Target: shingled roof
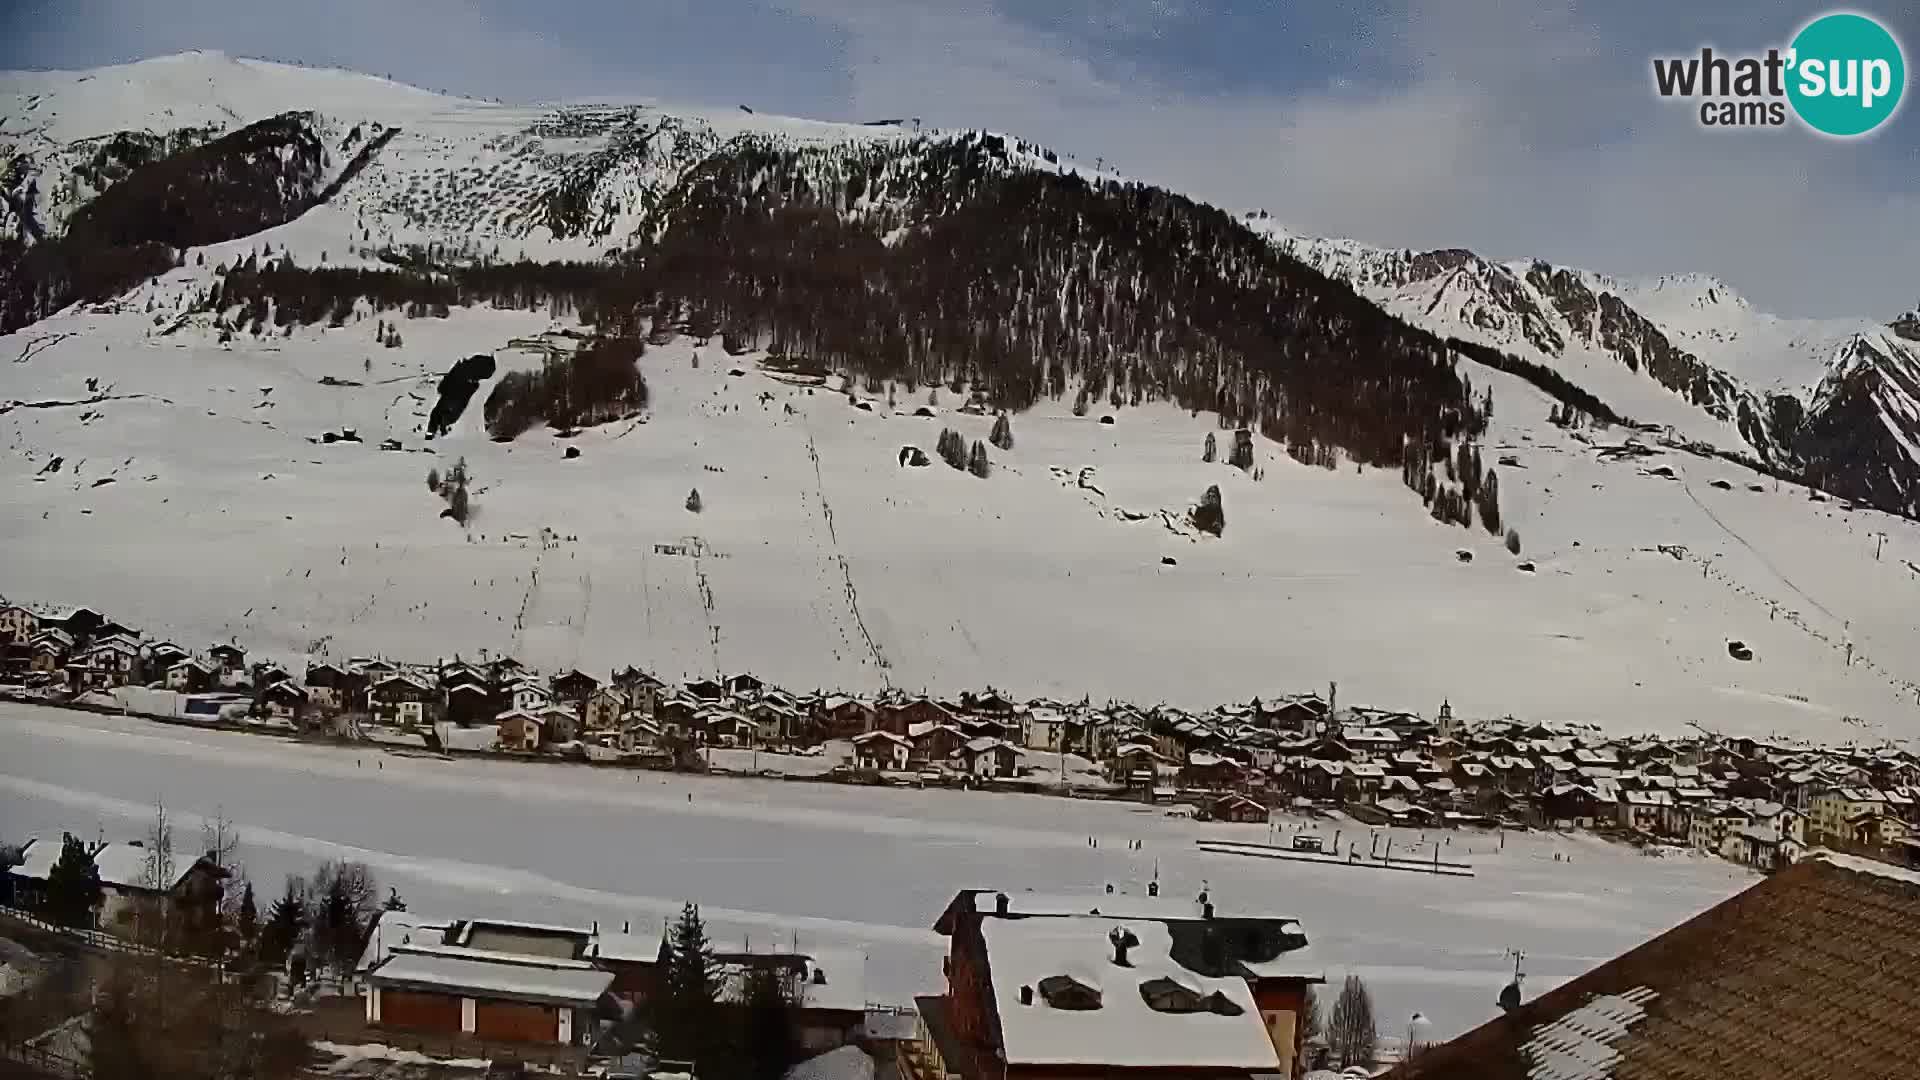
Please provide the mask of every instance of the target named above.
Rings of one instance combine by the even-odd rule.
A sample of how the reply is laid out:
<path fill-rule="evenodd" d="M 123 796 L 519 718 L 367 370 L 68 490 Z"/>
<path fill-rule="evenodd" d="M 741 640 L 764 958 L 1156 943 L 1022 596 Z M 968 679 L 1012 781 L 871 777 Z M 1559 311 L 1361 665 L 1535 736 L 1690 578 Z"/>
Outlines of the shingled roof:
<path fill-rule="evenodd" d="M 1885 1080 L 1920 1077 L 1920 873 L 1853 857 L 1819 852 L 1606 964 L 1392 1071 L 1391 1080 Z"/>

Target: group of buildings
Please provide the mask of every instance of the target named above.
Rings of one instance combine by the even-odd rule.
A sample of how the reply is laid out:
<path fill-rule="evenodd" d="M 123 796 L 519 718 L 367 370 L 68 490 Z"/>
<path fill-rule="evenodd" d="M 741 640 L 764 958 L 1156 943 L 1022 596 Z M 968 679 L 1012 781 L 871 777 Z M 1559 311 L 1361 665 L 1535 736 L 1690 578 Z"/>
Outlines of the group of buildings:
<path fill-rule="evenodd" d="M 1894 747 L 1825 748 L 1747 738 L 1619 737 L 1505 719 L 1467 724 L 1445 702 L 1431 715 L 1337 703 L 1336 692 L 1277 695 L 1203 711 L 1043 699 L 1019 701 L 992 690 L 955 696 L 794 693 L 747 674 L 670 684 L 632 666 L 602 678 L 576 669 L 545 677 L 510 656 L 409 665 L 375 657 L 314 661 L 298 674 L 272 662 L 250 662 L 242 645 L 221 642 L 197 654 L 83 608 L 51 614 L 0 606 L 0 675 L 42 693 L 81 694 L 134 686 L 170 695 L 174 714 L 238 715 L 344 736 L 400 733 L 443 748 L 530 754 L 595 750 L 603 760 L 699 768 L 712 757 L 704 749 L 734 747 L 841 756 L 840 778 L 1025 787 L 1188 804 L 1200 817 L 1261 823 L 1275 807 L 1336 807 L 1368 823 L 1429 827 L 1460 825 L 1584 828 L 1648 843 L 1682 844 L 1765 870 L 1789 864 L 1812 846 L 1903 852 L 1920 821 L 1920 757 Z"/>
<path fill-rule="evenodd" d="M 1196 898 L 1161 897 L 1157 883 L 1142 894 L 1053 895 L 971 888 L 956 895 L 933 926 L 948 942 L 942 992 L 917 998 L 909 1010 L 867 1002 L 864 995 L 864 956 L 836 950 L 717 950 L 725 1000 L 737 1000 L 748 970 L 774 970 L 789 988 L 798 1043 L 811 1054 L 852 1044 L 901 1066 L 909 1080 L 973 1079 L 1177 1071 L 1183 1076 L 1294 1076 L 1306 1046 L 1301 1014 L 1311 987 L 1325 980 L 1299 922 L 1285 915 L 1228 909 L 1203 893 Z M 671 944 L 667 934 L 490 920 L 440 920 L 389 910 L 375 923 L 355 972 L 372 1028 L 454 1038 L 606 1047 L 627 1018 L 658 992 Z"/>

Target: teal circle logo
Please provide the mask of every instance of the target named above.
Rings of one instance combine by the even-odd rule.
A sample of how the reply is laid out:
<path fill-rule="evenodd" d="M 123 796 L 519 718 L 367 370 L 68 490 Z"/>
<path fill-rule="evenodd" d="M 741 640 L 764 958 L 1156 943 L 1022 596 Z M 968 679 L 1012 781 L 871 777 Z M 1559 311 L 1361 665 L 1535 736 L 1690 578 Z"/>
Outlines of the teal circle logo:
<path fill-rule="evenodd" d="M 1896 111 L 1907 83 L 1904 59 L 1898 42 L 1886 28 L 1867 16 L 1845 12 L 1823 15 L 1803 27 L 1791 43 L 1788 97 L 1795 112 L 1808 126 L 1825 135 L 1844 138 L 1867 134 L 1886 122 Z"/>

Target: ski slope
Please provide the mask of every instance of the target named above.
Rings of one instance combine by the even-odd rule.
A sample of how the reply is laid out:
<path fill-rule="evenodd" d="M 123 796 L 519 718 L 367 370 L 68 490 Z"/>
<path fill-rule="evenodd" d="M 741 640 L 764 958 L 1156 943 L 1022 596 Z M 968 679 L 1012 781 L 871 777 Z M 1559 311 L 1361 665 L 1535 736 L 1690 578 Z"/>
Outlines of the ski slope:
<path fill-rule="evenodd" d="M 282 879 L 332 857 L 363 861 L 417 913 L 654 929 L 695 901 L 718 944 L 852 949 L 866 955 L 866 1000 L 897 1005 L 939 989 L 945 941 L 928 928 L 957 890 L 980 887 L 1103 895 L 1106 885 L 1137 894 L 1157 875 L 1167 896 L 1194 896 L 1204 887 L 1219 904 L 1299 918 L 1314 960 L 1336 986 L 1349 970 L 1365 977 L 1383 1018 L 1425 1013 L 1444 1038 L 1489 1019 L 1513 968 L 1504 950 L 1524 950 L 1531 998 L 1667 929 L 1753 882 L 1752 872 L 1707 856 L 1648 857 L 1585 835 L 1438 833 L 1446 860 L 1472 863 L 1476 877 L 1460 878 L 1204 854 L 1194 847 L 1199 838 L 1267 841 L 1266 826 L 1192 823 L 1137 805 L 1052 798 L 706 778 L 511 762 L 445 761 L 0 704 L 0 842 L 72 832 L 129 840 L 151 825 L 154 802 L 164 800 L 182 845 L 198 836 L 202 820 L 224 812 L 240 827 L 240 860 L 259 893 L 276 896 Z M 1368 851 L 1372 833 L 1354 823 L 1279 821 L 1281 837 L 1302 826 Z M 1396 850 L 1432 850 L 1419 832 L 1391 831 Z"/>
<path fill-rule="evenodd" d="M 910 415 L 930 394 L 902 387 L 857 409 L 835 390 L 799 387 L 685 339 L 648 351 L 649 413 L 563 440 L 544 428 L 496 445 L 480 429 L 484 385 L 453 433 L 429 444 L 420 434 L 438 376 L 463 355 L 493 352 L 503 370 L 540 362 L 525 341 L 555 327 L 544 315 L 479 309 L 401 322 L 402 348 L 375 346 L 374 319 L 220 346 L 198 322 L 161 337 L 137 294 L 116 311 L 71 311 L 0 341 L 0 484 L 9 495 L 0 530 L 9 600 L 85 604 L 191 645 L 234 638 L 288 661 L 373 652 L 414 659 L 508 651 L 539 667 L 642 665 L 667 678 L 749 670 L 793 688 L 957 690 L 991 684 L 1015 693 L 1199 706 L 1339 683 L 1341 700 L 1428 710 L 1448 698 L 1462 715 L 1513 715 L 1630 731 L 1714 730 L 1838 741 L 1905 739 L 1915 732 L 1920 532 L 1903 520 L 1844 508 L 1722 462 L 1666 451 L 1638 460 L 1606 460 L 1622 433 L 1564 431 L 1541 422 L 1551 403 L 1517 379 L 1476 371 L 1497 404 L 1485 452 L 1533 573 L 1486 533 L 1436 525 L 1392 472 L 1304 467 L 1257 439 L 1262 480 L 1200 457 L 1212 419 L 1157 405 L 1074 418 L 1062 401 L 1013 418 L 1014 450 L 994 453 L 992 477 L 898 465 L 901 446 L 931 447 L 942 425 L 984 441 L 992 418 L 957 414 L 944 387 L 933 420 Z M 468 460 L 477 516 L 466 530 L 443 518 L 424 476 Z M 1211 484 L 1221 485 L 1228 527 L 1222 539 L 1195 536 L 1182 516 Z M 150 291 L 163 311 L 199 286 L 192 261 Z M 362 442 L 319 444 L 322 432 L 354 428 Z M 1728 657 L 1731 638 L 1755 650 L 1751 663 Z M 705 512 L 683 509 L 698 487 Z"/>

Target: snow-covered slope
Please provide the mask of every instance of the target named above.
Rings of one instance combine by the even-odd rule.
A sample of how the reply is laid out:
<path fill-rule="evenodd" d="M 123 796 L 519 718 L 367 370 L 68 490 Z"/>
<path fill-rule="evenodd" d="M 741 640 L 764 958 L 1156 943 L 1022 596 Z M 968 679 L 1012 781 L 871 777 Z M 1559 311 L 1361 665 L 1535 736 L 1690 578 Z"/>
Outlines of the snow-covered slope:
<path fill-rule="evenodd" d="M 996 453 L 991 477 L 898 464 L 902 445 L 929 448 L 942 425 L 984 440 L 991 418 L 952 413 L 916 418 L 930 391 L 901 388 L 860 408 L 680 339 L 643 359 L 654 402 L 648 417 L 560 439 L 541 429 L 509 445 L 488 441 L 472 408 L 448 438 L 426 445 L 419 432 L 438 376 L 459 356 L 493 351 L 505 369 L 536 364 L 546 317 L 479 309 L 402 322 L 403 348 L 375 347 L 372 319 L 220 347 L 196 325 L 162 338 L 135 312 L 65 314 L 0 342 L 9 359 L 41 341 L 24 362 L 0 366 L 0 478 L 12 510 L 0 527 L 9 598 L 87 603 L 186 641 L 239 638 L 290 658 L 381 650 L 402 657 L 503 650 L 546 666 L 641 663 L 669 676 L 750 669 L 794 687 L 957 689 L 989 683 L 1022 692 L 1202 704 L 1340 682 L 1342 699 L 1591 722 L 1627 729 L 1715 728 L 1839 738 L 1906 737 L 1914 725 L 1920 532 L 1903 520 L 1840 508 L 1726 463 L 1682 454 L 1619 455 L 1616 438 L 1535 425 L 1547 400 L 1521 381 L 1489 373 L 1498 408 L 1488 444 L 1529 571 L 1492 536 L 1434 524 L 1392 473 L 1307 468 L 1259 439 L 1261 479 L 1200 457 L 1212 421 L 1164 406 L 1121 410 L 1112 426 L 1049 405 L 1014 418 L 1015 449 Z M 423 477 L 464 456 L 475 479 L 472 528 L 444 521 Z M 1197 538 L 1181 518 L 1210 484 L 1224 491 L 1226 536 Z M 190 266 L 163 279 L 155 296 L 197 288 Z M 1751 663 L 1729 658 L 1730 638 L 1753 647 Z M 360 443 L 316 441 L 350 427 Z M 697 487 L 705 512 L 682 506 Z"/>
<path fill-rule="evenodd" d="M 653 394 L 649 415 L 563 440 L 540 428 L 507 445 L 486 439 L 475 402 L 450 436 L 427 445 L 421 432 L 438 377 L 463 356 L 490 352 L 505 370 L 536 366 L 571 319 L 481 308 L 400 320 L 402 347 L 376 344 L 378 314 L 361 305 L 331 330 L 318 325 L 233 339 L 188 310 L 234 264 L 268 246 L 308 267 L 374 267 L 418 253 L 587 258 L 632 240 L 682 180 L 723 154 L 746 183 L 758 147 L 829 147 L 805 166 L 864 178 L 840 214 L 878 213 L 915 158 L 863 154 L 927 137 L 904 130 L 642 106 L 526 108 L 444 98 L 358 76 L 200 55 L 92 74 L 20 76 L 4 129 L 46 109 L 42 146 L 112 130 L 204 123 L 216 135 L 289 108 L 316 109 L 316 130 L 382 132 L 380 150 L 295 220 L 206 247 L 114 303 L 62 312 L 0 339 L 2 588 L 10 599 L 87 603 L 182 640 L 239 638 L 289 658 L 381 650 L 407 658 L 496 649 L 544 666 L 638 663 L 671 675 L 753 670 L 794 687 L 957 689 L 989 683 L 1018 692 L 1206 704 L 1340 682 L 1342 698 L 1424 709 L 1447 697 L 1465 711 L 1667 730 L 1693 725 L 1830 738 L 1907 737 L 1916 717 L 1920 537 L 1913 523 L 1824 501 L 1733 464 L 1668 449 L 1624 450 L 1625 432 L 1544 425 L 1552 401 L 1518 377 L 1474 369 L 1497 405 L 1483 448 L 1524 551 L 1516 559 L 1490 534 L 1437 525 L 1390 471 L 1308 467 L 1256 436 L 1256 471 L 1200 461 L 1214 418 L 1159 403 L 1074 417 L 1067 394 L 1014 417 L 1016 444 L 983 480 L 944 467 L 902 468 L 901 447 L 931 448 L 941 425 L 984 441 L 991 418 L 956 414 L 947 388 L 932 420 L 910 415 L 931 396 L 923 386 L 868 392 L 870 411 L 773 374 L 681 336 L 641 361 Z M 1727 447 L 1768 447 L 1740 421 L 1759 393 L 1695 355 L 1591 274 L 1489 263 L 1465 252 L 1399 253 L 1279 236 L 1290 251 L 1410 320 L 1546 362 L 1629 416 Z M 1913 385 L 1900 338 L 1862 329 L 1855 358 L 1805 376 L 1811 415 L 1890 435 L 1873 453 L 1909 452 L 1886 424 Z M 1711 285 L 1652 287 L 1648 308 L 1702 336 L 1754 332 Z M 444 521 L 424 476 L 465 456 L 475 479 L 472 527 Z M 1220 540 L 1195 536 L 1183 516 L 1210 484 L 1222 488 L 1228 530 Z M 998 161 L 1008 169 L 1066 168 L 1043 151 L 1015 144 Z M 1668 388 L 1689 363 L 1703 369 L 1697 395 Z M 320 441 L 350 427 L 361 442 Z M 1730 659 L 1737 638 L 1756 659 Z"/>

